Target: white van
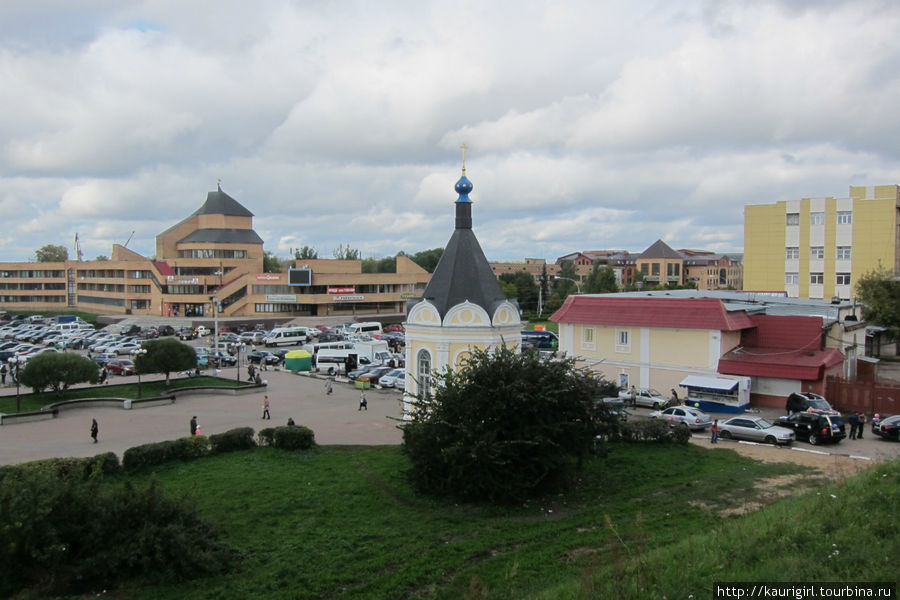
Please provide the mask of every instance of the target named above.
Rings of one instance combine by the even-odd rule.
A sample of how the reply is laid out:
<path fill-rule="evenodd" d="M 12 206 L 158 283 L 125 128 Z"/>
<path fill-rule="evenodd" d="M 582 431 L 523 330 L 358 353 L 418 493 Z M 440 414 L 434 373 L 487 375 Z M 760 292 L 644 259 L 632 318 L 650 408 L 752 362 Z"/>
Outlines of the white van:
<path fill-rule="evenodd" d="M 346 327 L 346 330 L 349 336 L 374 336 L 382 333 L 382 326 L 380 322 L 359 322 L 357 323 L 353 323 Z"/>
<path fill-rule="evenodd" d="M 302 349 L 308 351 L 310 354 L 315 356 L 320 350 L 329 349 L 345 349 L 349 350 L 353 349 L 354 345 L 352 342 L 346 341 L 338 341 L 334 342 L 318 342 L 308 343 L 303 346 Z"/>
<path fill-rule="evenodd" d="M 267 347 L 286 345 L 298 345 L 307 341 L 307 328 L 303 327 L 289 327 L 287 328 L 274 328 L 263 340 L 263 344 Z"/>
<path fill-rule="evenodd" d="M 58 323 L 50 326 L 50 331 L 54 333 L 68 333 L 82 330 L 80 324 L 76 322 L 67 322 L 65 323 Z"/>
<path fill-rule="evenodd" d="M 340 374 L 345 372 L 345 366 L 347 357 L 352 354 L 355 354 L 355 350 L 346 348 L 342 349 L 320 349 L 318 353 L 313 356 L 313 366 L 319 373 L 326 373 L 330 375 Z"/>

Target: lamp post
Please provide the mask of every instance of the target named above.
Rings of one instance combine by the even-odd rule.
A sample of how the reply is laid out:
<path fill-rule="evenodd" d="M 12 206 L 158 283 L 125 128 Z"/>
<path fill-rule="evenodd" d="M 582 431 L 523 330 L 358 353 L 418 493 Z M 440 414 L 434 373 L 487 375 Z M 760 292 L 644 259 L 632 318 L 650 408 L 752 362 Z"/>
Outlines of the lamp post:
<path fill-rule="evenodd" d="M 142 348 L 135 350 L 133 354 L 134 356 L 135 371 L 138 381 L 138 387 L 137 394 L 138 398 L 142 398 L 141 377 L 142 369 L 139 361 L 141 356 L 145 355 L 147 352 L 145 349 Z"/>
<path fill-rule="evenodd" d="M 16 392 L 16 411 L 18 414 L 21 410 L 20 401 L 20 368 L 24 361 L 23 361 L 22 357 L 17 355 L 9 359 L 11 370 L 14 365 L 15 370 Z"/>
<path fill-rule="evenodd" d="M 241 363 L 240 359 L 242 351 L 245 349 L 245 345 L 242 341 L 241 343 L 236 345 L 236 353 L 237 357 L 236 366 L 236 382 L 239 383 L 240 381 L 240 369 Z"/>
<path fill-rule="evenodd" d="M 581 284 L 576 280 L 575 279 L 562 276 L 555 276 L 554 279 L 559 280 L 567 280 L 572 282 L 576 284 L 577 288 L 577 293 L 581 295 Z"/>

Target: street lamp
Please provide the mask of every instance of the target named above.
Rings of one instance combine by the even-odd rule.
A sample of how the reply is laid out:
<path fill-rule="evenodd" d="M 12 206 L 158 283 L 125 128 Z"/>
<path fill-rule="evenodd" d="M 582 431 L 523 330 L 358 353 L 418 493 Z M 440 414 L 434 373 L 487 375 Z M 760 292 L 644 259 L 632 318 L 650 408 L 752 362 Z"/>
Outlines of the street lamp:
<path fill-rule="evenodd" d="M 21 412 L 20 399 L 20 367 L 25 361 L 21 356 L 15 355 L 17 356 L 10 357 L 8 361 L 10 364 L 10 370 L 12 373 L 13 367 L 15 368 L 14 376 L 16 383 L 16 411 L 17 413 Z"/>
<path fill-rule="evenodd" d="M 236 382 L 239 383 L 240 381 L 240 369 L 241 363 L 240 359 L 242 351 L 244 351 L 245 347 L 245 343 L 241 342 L 240 344 L 236 344 L 236 354 L 237 358 L 236 365 Z"/>
<path fill-rule="evenodd" d="M 142 398 L 141 380 L 141 376 L 142 370 L 139 361 L 140 357 L 147 353 L 147 349 L 140 348 L 133 352 L 135 371 L 138 381 L 138 398 Z"/>
<path fill-rule="evenodd" d="M 581 285 L 577 280 L 570 278 L 562 276 L 555 276 L 554 279 L 557 280 L 567 280 L 572 282 L 576 284 L 577 288 L 577 293 L 581 295 Z"/>

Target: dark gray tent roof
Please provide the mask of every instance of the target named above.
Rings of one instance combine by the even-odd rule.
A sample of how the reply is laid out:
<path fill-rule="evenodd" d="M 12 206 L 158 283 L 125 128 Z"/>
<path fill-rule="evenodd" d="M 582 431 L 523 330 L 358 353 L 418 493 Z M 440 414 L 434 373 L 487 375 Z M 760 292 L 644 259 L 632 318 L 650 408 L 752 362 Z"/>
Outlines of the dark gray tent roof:
<path fill-rule="evenodd" d="M 263 240 L 254 230 L 244 229 L 199 229 L 182 238 L 178 243 L 225 243 L 248 244 L 263 244 Z"/>
<path fill-rule="evenodd" d="M 216 191 L 209 192 L 205 202 L 193 215 L 206 214 L 216 214 L 236 216 L 247 216 L 252 217 L 254 215 L 237 201 L 224 192 L 218 187 Z"/>
<path fill-rule="evenodd" d="M 673 249 L 660 239 L 657 241 L 637 257 L 640 259 L 649 259 L 653 258 L 668 259 L 683 259 L 682 255 Z"/>

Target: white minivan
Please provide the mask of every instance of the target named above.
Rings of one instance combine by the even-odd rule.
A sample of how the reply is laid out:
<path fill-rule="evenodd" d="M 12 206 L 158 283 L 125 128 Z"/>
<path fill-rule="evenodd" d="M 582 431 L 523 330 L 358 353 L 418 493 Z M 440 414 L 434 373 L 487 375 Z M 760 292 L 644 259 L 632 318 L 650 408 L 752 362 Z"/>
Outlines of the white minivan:
<path fill-rule="evenodd" d="M 267 347 L 286 345 L 298 345 L 307 341 L 307 328 L 303 327 L 288 327 L 286 328 L 274 328 L 263 340 L 263 344 Z"/>
<path fill-rule="evenodd" d="M 359 322 L 357 323 L 352 323 L 345 328 L 349 336 L 370 336 L 375 337 L 376 334 L 382 334 L 382 326 L 380 322 Z"/>

